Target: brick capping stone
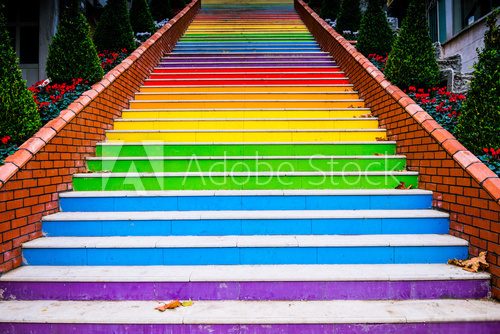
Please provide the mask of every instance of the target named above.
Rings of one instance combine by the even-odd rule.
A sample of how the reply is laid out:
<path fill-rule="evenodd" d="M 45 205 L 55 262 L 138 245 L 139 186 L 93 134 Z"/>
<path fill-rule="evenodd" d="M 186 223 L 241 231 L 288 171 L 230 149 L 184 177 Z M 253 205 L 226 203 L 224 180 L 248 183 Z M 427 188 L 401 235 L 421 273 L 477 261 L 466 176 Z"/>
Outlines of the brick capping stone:
<path fill-rule="evenodd" d="M 469 151 L 450 133 L 439 125 L 432 117 L 396 86 L 391 84 L 379 70 L 350 43 L 339 34 L 301 0 L 294 0 L 296 9 L 310 31 L 319 42 L 323 50 L 329 52 L 348 77 L 379 121 L 381 127 L 387 129 L 388 139 L 397 141 L 397 152 L 407 156 L 408 170 L 419 171 L 419 188 L 433 191 L 433 207 L 450 212 L 450 234 L 454 235 L 469 241 L 469 254 L 475 257 L 481 250 L 487 250 L 492 278 L 492 293 L 495 298 L 500 298 L 500 242 L 499 238 L 500 226 L 500 178 Z"/>
<path fill-rule="evenodd" d="M 20 146 L 18 151 L 8 157 L 0 168 L 0 274 L 21 265 L 22 260 L 20 247 L 22 243 L 41 236 L 41 217 L 58 211 L 58 194 L 72 189 L 72 174 L 85 172 L 85 159 L 94 154 L 96 144 L 105 139 L 105 131 L 112 128 L 113 120 L 121 116 L 121 110 L 127 107 L 130 100 L 164 54 L 170 52 L 189 25 L 201 6 L 201 0 L 194 0 L 140 46 L 120 64 L 105 75 L 103 79 L 85 92 L 57 117 L 46 124 L 28 140 Z"/>

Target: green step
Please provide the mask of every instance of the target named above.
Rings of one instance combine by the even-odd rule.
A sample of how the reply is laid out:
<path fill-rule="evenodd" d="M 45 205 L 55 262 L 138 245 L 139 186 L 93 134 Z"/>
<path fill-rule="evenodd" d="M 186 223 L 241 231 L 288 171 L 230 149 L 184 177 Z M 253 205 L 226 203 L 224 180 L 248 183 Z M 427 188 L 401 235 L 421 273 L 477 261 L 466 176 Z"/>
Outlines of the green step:
<path fill-rule="evenodd" d="M 101 157 L 158 157 L 181 156 L 275 156 L 301 156 L 322 155 L 329 156 L 392 155 L 396 154 L 396 143 L 389 141 L 382 141 L 378 142 L 340 143 L 307 143 L 301 144 L 297 143 L 265 144 L 267 143 L 251 144 L 221 144 L 217 143 L 211 144 L 174 144 L 152 143 L 102 143 L 97 145 L 96 150 L 96 156 Z"/>
<path fill-rule="evenodd" d="M 404 182 L 406 186 L 418 187 L 418 177 L 416 172 L 376 172 L 354 173 L 294 172 L 296 173 L 287 172 L 283 173 L 161 173 L 115 173 L 75 174 L 73 178 L 74 191 L 118 191 L 127 190 L 131 191 L 180 190 L 282 190 L 293 189 L 297 190 L 324 189 L 394 189 Z"/>
<path fill-rule="evenodd" d="M 144 173 L 163 172 L 242 172 L 250 171 L 255 172 L 282 171 L 343 171 L 347 172 L 358 171 L 401 171 L 405 169 L 405 156 L 364 156 L 358 157 L 347 156 L 343 157 L 333 156 L 324 156 L 282 157 L 257 157 L 253 156 L 245 157 L 195 157 L 172 157 L 164 158 L 160 157 L 100 158 L 88 158 L 87 163 L 89 171 L 98 172 L 103 171 L 118 172 L 128 172 L 132 171 Z"/>

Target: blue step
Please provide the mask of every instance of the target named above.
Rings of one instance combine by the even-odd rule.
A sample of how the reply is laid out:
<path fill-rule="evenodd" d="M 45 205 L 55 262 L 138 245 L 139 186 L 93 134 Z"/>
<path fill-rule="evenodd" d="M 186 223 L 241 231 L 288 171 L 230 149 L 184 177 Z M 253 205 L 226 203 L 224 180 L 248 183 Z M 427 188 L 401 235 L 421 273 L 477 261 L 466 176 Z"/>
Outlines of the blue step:
<path fill-rule="evenodd" d="M 362 190 L 360 191 L 267 191 L 239 191 L 173 192 L 69 192 L 60 195 L 60 204 L 62 212 L 84 212 L 129 211 L 177 211 L 232 210 L 370 210 L 392 210 L 430 209 L 432 205 L 432 192 L 420 190 Z"/>
<path fill-rule="evenodd" d="M 258 218 L 261 214 L 252 217 L 251 213 L 256 211 L 239 211 L 246 213 L 242 216 L 238 217 L 237 211 L 232 211 L 227 214 L 220 215 L 207 213 L 202 213 L 202 217 L 196 218 L 197 212 L 184 215 L 180 212 L 132 213 L 123 212 L 106 215 L 99 213 L 60 213 L 45 217 L 43 224 L 43 232 L 49 237 L 67 236 L 179 236 L 198 235 L 202 236 L 217 235 L 319 235 L 335 234 L 339 235 L 376 234 L 443 234 L 448 233 L 449 226 L 448 215 L 433 210 L 423 211 L 407 210 L 395 215 L 391 212 L 372 215 L 359 210 L 344 212 L 339 216 L 334 213 L 325 215 L 322 211 L 314 211 L 315 215 L 306 215 L 312 211 L 302 211 L 298 217 L 291 217 L 294 212 L 273 214 L 264 218 Z"/>

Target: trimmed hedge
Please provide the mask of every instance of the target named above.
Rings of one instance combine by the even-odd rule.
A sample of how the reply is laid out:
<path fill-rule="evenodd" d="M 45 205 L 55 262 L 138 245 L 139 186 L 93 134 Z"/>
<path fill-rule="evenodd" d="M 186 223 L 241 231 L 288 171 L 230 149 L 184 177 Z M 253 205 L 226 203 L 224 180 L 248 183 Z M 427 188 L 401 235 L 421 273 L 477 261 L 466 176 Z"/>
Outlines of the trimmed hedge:
<path fill-rule="evenodd" d="M 433 45 L 430 36 L 427 22 L 424 2 L 420 0 L 412 0 L 409 5 L 406 16 L 403 21 L 400 31 L 394 42 L 386 64 L 385 75 L 392 83 L 403 88 L 407 88 L 413 86 L 424 88 L 436 86 L 438 84 L 440 76 Z"/>
<path fill-rule="evenodd" d="M 357 49 L 366 56 L 372 54 L 385 55 L 390 52 L 393 39 L 393 32 L 388 23 L 386 14 L 383 10 L 381 0 L 369 0 L 367 9 L 362 18 L 360 26 L 359 35 L 356 46 Z"/>
<path fill-rule="evenodd" d="M 32 95 L 27 89 L 25 80 L 23 80 L 17 57 L 11 45 L 11 39 L 7 31 L 3 14 L 4 6 L 0 2 L 0 136 L 2 136 L 6 144 L 10 141 L 14 143 L 20 144 L 31 136 L 38 130 L 41 125 L 40 117 Z"/>
<path fill-rule="evenodd" d="M 359 29 L 361 19 L 360 0 L 342 0 L 339 12 L 337 18 L 336 31 L 341 34 L 345 31 L 357 32 Z"/>
<path fill-rule="evenodd" d="M 150 6 L 152 15 L 154 19 L 158 22 L 159 22 L 167 18 L 171 18 L 173 12 L 172 11 L 171 0 L 151 0 L 151 4 Z"/>
<path fill-rule="evenodd" d="M 134 50 L 136 47 L 134 39 L 134 35 L 129 16 L 127 4 L 127 0 L 108 0 L 97 26 L 94 38 L 95 43 L 99 51 L 110 50 L 116 51 L 121 49 Z"/>
<path fill-rule="evenodd" d="M 94 83 L 100 80 L 104 74 L 102 70 L 96 48 L 90 36 L 90 27 L 86 19 L 79 9 L 78 1 L 72 0 L 70 4 L 64 11 L 58 26 L 57 32 L 50 45 L 46 68 L 48 77 L 54 82 L 70 82 L 75 78 L 81 78 L 91 83 Z"/>
<path fill-rule="evenodd" d="M 483 154 L 483 149 L 496 150 L 500 148 L 500 31 L 499 27 L 496 23 L 496 18 L 500 10 L 496 10 L 488 17 L 487 21 L 488 29 L 485 34 L 485 48 L 480 52 L 478 61 L 474 66 L 473 77 L 469 91 L 458 121 L 457 131 L 457 135 L 460 141 L 470 150 L 477 154 Z"/>
<path fill-rule="evenodd" d="M 147 0 L 133 0 L 132 5 L 130 11 L 130 21 L 134 32 L 137 33 L 144 32 L 148 32 L 152 34 L 155 33 L 156 29 L 152 15 L 148 5 Z"/>

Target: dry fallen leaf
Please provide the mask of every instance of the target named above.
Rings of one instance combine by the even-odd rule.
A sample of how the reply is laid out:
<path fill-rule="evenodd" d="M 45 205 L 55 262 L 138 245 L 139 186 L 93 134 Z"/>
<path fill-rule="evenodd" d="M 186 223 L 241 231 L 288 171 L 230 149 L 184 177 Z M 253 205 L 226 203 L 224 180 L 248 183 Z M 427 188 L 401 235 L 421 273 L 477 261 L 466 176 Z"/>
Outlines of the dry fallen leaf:
<path fill-rule="evenodd" d="M 448 264 L 459 266 L 464 268 L 462 269 L 471 272 L 475 272 L 482 271 L 486 270 L 489 266 L 489 265 L 486 260 L 486 256 L 487 252 L 485 250 L 484 252 L 480 252 L 478 257 L 474 257 L 468 260 L 460 260 L 456 259 L 450 260 L 449 259 Z"/>
<path fill-rule="evenodd" d="M 383 137 L 376 137 L 376 141 L 387 141 L 389 140 Z"/>
<path fill-rule="evenodd" d="M 184 307 L 188 307 L 193 305 L 194 304 L 192 300 L 187 300 L 189 301 L 185 301 L 181 302 L 181 305 Z"/>
<path fill-rule="evenodd" d="M 155 310 L 157 310 L 161 312 L 163 312 L 169 309 L 174 309 L 179 307 L 183 305 L 181 303 L 179 300 L 175 300 L 168 303 L 167 303 L 163 305 L 156 307 Z"/>
<path fill-rule="evenodd" d="M 373 114 L 370 113 L 366 114 L 360 115 L 360 118 L 372 118 L 373 116 Z"/>
<path fill-rule="evenodd" d="M 401 182 L 395 189 L 407 190 L 412 189 L 412 185 L 406 186 L 405 182 Z"/>

